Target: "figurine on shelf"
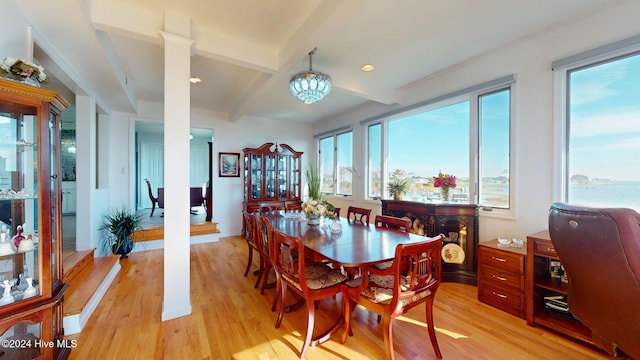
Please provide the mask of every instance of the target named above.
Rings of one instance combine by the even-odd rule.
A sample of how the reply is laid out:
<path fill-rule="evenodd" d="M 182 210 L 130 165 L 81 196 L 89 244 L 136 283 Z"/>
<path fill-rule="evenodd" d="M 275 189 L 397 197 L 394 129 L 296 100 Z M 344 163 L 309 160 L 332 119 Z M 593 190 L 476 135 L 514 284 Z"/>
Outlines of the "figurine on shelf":
<path fill-rule="evenodd" d="M 9 304 L 15 302 L 15 297 L 11 294 L 11 290 L 13 285 L 13 280 L 8 280 L 4 279 L 0 285 L 4 290 L 3 295 L 0 299 L 0 305 L 4 305 Z"/>
<path fill-rule="evenodd" d="M 23 296 L 24 299 L 37 295 L 37 289 L 32 285 L 33 279 L 29 277 L 27 278 L 26 279 L 27 287 L 24 291 Z"/>
<path fill-rule="evenodd" d="M 8 235 L 8 233 L 6 225 L 2 225 L 0 229 L 0 256 L 7 255 L 9 255 L 15 253 L 13 246 L 11 242 L 7 241 Z"/>
<path fill-rule="evenodd" d="M 27 237 L 20 242 L 18 249 L 19 252 L 23 252 L 30 251 L 34 250 L 34 242 L 32 238 L 32 235 L 28 234 Z"/>
<path fill-rule="evenodd" d="M 20 245 L 20 242 L 25 239 L 23 235 L 22 234 L 23 230 L 23 226 L 22 225 L 18 225 L 16 229 L 16 235 L 12 238 L 12 242 L 14 245 L 16 250 L 18 250 Z"/>

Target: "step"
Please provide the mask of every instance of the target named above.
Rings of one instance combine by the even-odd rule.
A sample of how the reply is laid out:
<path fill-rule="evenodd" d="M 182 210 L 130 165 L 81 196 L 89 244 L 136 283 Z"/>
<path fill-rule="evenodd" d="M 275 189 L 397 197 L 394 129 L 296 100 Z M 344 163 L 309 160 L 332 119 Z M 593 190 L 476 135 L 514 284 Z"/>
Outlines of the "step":
<path fill-rule="evenodd" d="M 63 282 L 68 283 L 81 271 L 87 266 L 93 263 L 95 248 L 90 250 L 80 251 L 69 251 L 63 252 L 63 257 L 62 261 L 63 265 Z"/>
<path fill-rule="evenodd" d="M 162 225 L 157 227 L 153 227 L 147 228 L 137 231 L 133 235 L 133 239 L 140 242 L 164 239 L 164 228 Z M 195 236 L 209 234 L 215 234 L 220 232 L 217 228 L 217 223 L 213 222 L 205 222 L 207 223 L 190 224 L 190 235 Z"/>
<path fill-rule="evenodd" d="M 119 256 L 113 255 L 108 256 L 93 258 L 94 259 L 83 266 L 68 283 L 69 286 L 65 292 L 63 305 L 64 317 L 63 323 L 65 334 L 74 334 L 80 332 L 108 289 L 120 269 Z"/>

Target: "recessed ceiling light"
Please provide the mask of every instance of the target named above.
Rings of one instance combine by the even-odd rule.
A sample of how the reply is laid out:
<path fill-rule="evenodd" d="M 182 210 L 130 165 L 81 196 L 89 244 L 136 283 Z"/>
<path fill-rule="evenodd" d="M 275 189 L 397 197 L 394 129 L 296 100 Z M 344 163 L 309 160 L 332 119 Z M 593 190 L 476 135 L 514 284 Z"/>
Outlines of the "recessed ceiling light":
<path fill-rule="evenodd" d="M 201 78 L 197 77 L 191 77 L 189 80 L 190 82 L 194 84 L 198 83 L 202 81 Z"/>
<path fill-rule="evenodd" d="M 366 64 L 362 66 L 361 69 L 364 72 L 369 72 L 374 70 L 375 68 L 375 66 L 371 64 Z"/>

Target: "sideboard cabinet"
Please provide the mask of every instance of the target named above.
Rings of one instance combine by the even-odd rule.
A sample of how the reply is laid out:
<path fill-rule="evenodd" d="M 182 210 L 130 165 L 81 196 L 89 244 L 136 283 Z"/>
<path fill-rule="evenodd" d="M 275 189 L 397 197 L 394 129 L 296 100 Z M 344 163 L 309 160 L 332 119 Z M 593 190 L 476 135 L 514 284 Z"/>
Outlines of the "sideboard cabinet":
<path fill-rule="evenodd" d="M 0 349 L 0 358 L 13 359 L 54 359 L 65 358 L 71 350 L 71 343 L 63 340 L 62 316 L 63 295 L 66 285 L 62 283 L 61 239 L 60 116 L 60 112 L 69 104 L 55 92 L 0 78 L 0 294 L 0 340 L 3 345 Z"/>
<path fill-rule="evenodd" d="M 427 203 L 392 200 L 382 200 L 382 214 L 398 217 L 408 217 L 412 222 L 411 232 L 421 235 L 432 237 L 441 233 L 445 235 L 442 254 L 443 263 L 442 268 L 442 281 L 458 282 L 473 285 L 477 285 L 477 255 L 478 233 L 478 216 L 477 205 L 473 204 L 451 203 Z"/>
<path fill-rule="evenodd" d="M 257 148 L 243 148 L 244 158 L 244 195 L 243 210 L 250 212 L 257 211 L 260 203 L 281 201 L 301 205 L 301 159 L 303 152 L 296 151 L 286 144 L 276 144 L 269 142 Z"/>

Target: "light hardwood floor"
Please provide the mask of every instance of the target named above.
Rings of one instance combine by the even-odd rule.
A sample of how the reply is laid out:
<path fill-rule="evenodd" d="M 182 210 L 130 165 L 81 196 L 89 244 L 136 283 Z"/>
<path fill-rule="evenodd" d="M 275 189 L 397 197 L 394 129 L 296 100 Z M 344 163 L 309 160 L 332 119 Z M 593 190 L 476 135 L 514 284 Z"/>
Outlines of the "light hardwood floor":
<path fill-rule="evenodd" d="M 243 277 L 247 256 L 247 245 L 241 237 L 228 237 L 214 243 L 193 245 L 191 249 L 191 277 L 183 279 L 191 283 L 192 315 L 161 322 L 163 283 L 163 252 L 159 250 L 131 253 L 129 259 L 121 261 L 122 269 L 82 332 L 69 338 L 77 340 L 77 347 L 71 353 L 70 359 L 297 359 L 306 322 L 306 312 L 302 309 L 285 314 L 281 327 L 275 330 L 276 313 L 270 311 L 270 305 L 276 289 L 268 289 L 263 296 L 254 288 L 255 276 Z M 437 336 L 444 359 L 604 359 L 608 358 L 591 348 L 546 330 L 527 326 L 525 321 L 477 301 L 477 287 L 453 283 L 443 283 L 436 297 L 434 311 Z M 384 352 L 381 328 L 376 315 L 359 308 L 354 312 L 353 335 L 344 345 L 340 343 L 341 330 L 329 341 L 309 349 L 306 359 L 384 359 Z M 413 310 L 394 323 L 394 339 L 397 359 L 435 359 L 425 326 L 424 309 L 420 307 Z M 340 298 L 320 301 L 316 328 L 325 328 L 340 312 Z M 292 296 L 287 303 L 295 301 Z"/>

